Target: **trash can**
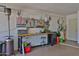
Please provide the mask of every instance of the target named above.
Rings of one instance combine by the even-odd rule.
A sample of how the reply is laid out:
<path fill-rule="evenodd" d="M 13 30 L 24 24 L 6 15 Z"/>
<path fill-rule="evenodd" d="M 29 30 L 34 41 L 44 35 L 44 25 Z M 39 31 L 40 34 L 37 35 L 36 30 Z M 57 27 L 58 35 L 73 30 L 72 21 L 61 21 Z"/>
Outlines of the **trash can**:
<path fill-rule="evenodd" d="M 5 46 L 4 42 L 0 41 L 0 56 L 5 56 Z"/>
<path fill-rule="evenodd" d="M 56 44 L 57 33 L 55 32 L 52 33 L 51 41 L 51 45 L 52 47 L 55 43 Z"/>
<path fill-rule="evenodd" d="M 2 56 L 2 50 L 3 44 L 4 43 L 0 42 L 0 56 Z"/>
<path fill-rule="evenodd" d="M 57 35 L 56 42 L 56 44 L 59 44 L 60 43 L 60 39 Z"/>

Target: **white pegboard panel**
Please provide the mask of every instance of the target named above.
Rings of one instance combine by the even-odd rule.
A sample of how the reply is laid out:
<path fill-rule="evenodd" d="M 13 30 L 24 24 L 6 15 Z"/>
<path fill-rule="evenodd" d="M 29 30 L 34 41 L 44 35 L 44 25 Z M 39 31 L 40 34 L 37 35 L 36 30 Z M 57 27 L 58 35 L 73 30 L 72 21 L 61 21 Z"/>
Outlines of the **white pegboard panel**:
<path fill-rule="evenodd" d="M 4 13 L 4 8 L 2 7 L 0 7 L 0 13 Z"/>

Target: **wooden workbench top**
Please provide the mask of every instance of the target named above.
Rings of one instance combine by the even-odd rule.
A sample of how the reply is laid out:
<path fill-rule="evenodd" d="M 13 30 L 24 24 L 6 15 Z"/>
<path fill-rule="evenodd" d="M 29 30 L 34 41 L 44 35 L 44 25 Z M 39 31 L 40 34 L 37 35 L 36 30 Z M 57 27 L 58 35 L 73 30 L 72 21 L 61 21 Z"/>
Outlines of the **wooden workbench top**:
<path fill-rule="evenodd" d="M 53 34 L 51 33 L 37 33 L 33 34 L 18 34 L 18 36 L 23 36 L 21 37 L 30 36 L 37 35 L 48 34 Z"/>

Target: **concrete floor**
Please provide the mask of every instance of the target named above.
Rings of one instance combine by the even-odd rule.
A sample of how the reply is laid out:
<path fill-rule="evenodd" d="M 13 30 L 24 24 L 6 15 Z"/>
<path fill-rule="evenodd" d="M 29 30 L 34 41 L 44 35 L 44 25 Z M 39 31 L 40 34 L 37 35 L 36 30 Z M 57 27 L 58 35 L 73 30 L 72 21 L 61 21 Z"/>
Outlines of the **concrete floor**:
<path fill-rule="evenodd" d="M 48 46 L 43 46 L 32 48 L 32 51 L 29 53 L 24 55 L 17 53 L 16 56 L 79 56 L 79 51 L 79 47 L 78 46 L 76 42 L 72 41 L 67 41 L 63 44 L 58 44 L 53 46 L 47 45 Z M 72 47 L 73 46 L 74 46 L 78 47 L 78 48 Z M 64 45 L 64 44 L 68 44 L 69 45 Z M 72 46 L 68 46 L 71 45 L 72 45 Z"/>
<path fill-rule="evenodd" d="M 79 56 L 79 48 L 74 48 L 69 46 L 63 45 L 56 45 L 54 46 L 49 46 L 39 47 L 33 48 L 31 52 L 27 54 L 24 55 L 20 54 L 15 55 L 17 56 Z"/>

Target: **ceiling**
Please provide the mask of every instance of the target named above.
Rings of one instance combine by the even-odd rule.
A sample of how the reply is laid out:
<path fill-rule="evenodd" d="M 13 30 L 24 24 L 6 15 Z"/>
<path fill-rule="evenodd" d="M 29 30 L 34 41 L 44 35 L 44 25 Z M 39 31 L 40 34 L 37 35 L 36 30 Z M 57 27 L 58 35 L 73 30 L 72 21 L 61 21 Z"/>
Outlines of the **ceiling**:
<path fill-rule="evenodd" d="M 26 9 L 27 8 L 40 10 L 44 11 L 51 12 L 58 14 L 66 15 L 70 14 L 75 13 L 79 10 L 79 3 L 12 3 L 8 4 L 2 4 L 8 6 L 13 6 L 17 8 L 17 7 L 22 9 Z"/>

